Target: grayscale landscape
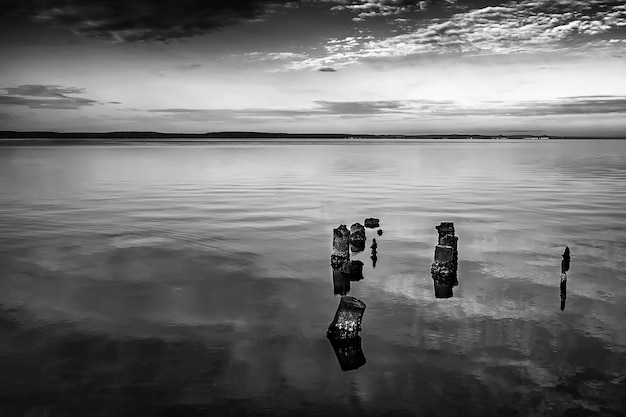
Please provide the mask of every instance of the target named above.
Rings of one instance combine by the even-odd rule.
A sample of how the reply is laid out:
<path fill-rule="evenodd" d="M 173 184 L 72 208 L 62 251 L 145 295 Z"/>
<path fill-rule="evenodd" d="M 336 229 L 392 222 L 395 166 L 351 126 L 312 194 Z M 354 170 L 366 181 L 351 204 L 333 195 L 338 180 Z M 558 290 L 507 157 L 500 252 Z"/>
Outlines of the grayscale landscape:
<path fill-rule="evenodd" d="M 236 1 L 0 0 L 0 315 L 0 416 L 623 416 L 626 410 L 626 103 L 626 6 L 623 1 L 499 0 L 240 0 Z"/>

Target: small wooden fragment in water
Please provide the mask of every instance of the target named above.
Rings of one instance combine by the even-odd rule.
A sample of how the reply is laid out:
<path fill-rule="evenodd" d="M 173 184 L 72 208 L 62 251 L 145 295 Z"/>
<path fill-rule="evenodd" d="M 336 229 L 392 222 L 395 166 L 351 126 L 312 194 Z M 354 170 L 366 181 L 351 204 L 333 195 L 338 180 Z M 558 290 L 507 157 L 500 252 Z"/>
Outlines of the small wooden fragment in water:
<path fill-rule="evenodd" d="M 364 221 L 364 223 L 365 227 L 370 228 L 374 228 L 379 227 L 379 219 L 375 218 L 366 218 Z"/>

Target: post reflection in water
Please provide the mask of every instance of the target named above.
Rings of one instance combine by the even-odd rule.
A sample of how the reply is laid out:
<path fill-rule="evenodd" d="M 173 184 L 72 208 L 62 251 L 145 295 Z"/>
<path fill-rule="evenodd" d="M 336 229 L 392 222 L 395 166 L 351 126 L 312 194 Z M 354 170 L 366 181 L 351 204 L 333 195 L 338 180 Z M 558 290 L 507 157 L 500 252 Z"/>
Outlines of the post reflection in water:
<path fill-rule="evenodd" d="M 560 301 L 561 299 L 560 307 L 561 311 L 564 311 L 566 299 L 567 291 L 567 273 L 570 267 L 570 260 L 571 262 L 569 246 L 568 248 L 567 245 L 562 257 L 561 265 L 560 286 Z"/>
<path fill-rule="evenodd" d="M 334 292 L 335 295 L 345 295 L 349 293 L 350 289 L 350 281 L 359 281 L 363 279 L 363 261 L 355 260 L 352 261 L 348 260 L 337 266 L 332 266 L 332 272 Z"/>
<path fill-rule="evenodd" d="M 358 336 L 350 339 L 346 339 L 328 338 L 333 348 L 342 371 L 348 371 L 358 369 L 366 363 L 366 359 L 361 346 L 362 337 Z"/>
<path fill-rule="evenodd" d="M 564 274 L 561 275 L 560 284 L 560 296 L 561 302 L 560 307 L 561 311 L 563 311 L 565 307 L 567 291 L 567 276 Z"/>
<path fill-rule="evenodd" d="M 342 271 L 344 265 L 337 267 L 332 267 L 332 273 L 334 293 L 336 295 L 347 295 L 350 291 L 350 281 L 349 276 Z"/>
<path fill-rule="evenodd" d="M 371 253 L 372 267 L 375 268 L 378 259 L 377 254 L 377 244 L 376 239 L 373 239 L 373 242 L 371 246 Z"/>

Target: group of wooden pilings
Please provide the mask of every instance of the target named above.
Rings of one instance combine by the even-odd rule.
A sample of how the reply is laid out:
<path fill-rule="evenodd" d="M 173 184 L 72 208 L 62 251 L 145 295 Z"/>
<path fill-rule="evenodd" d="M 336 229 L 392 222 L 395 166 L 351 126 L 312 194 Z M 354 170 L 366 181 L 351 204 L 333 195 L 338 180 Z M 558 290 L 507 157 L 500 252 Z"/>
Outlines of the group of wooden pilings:
<path fill-rule="evenodd" d="M 350 282 L 363 280 L 363 262 L 356 260 L 350 260 L 350 252 L 362 251 L 365 246 L 365 227 L 356 222 L 349 230 L 344 224 L 333 230 L 333 247 L 331 255 L 331 264 L 333 271 L 334 294 L 342 296 L 333 320 L 328 329 L 327 334 L 343 371 L 356 369 L 365 364 L 366 360 L 361 347 L 361 324 L 366 306 L 361 300 L 347 295 L 350 290 Z M 443 222 L 434 228 L 438 231 L 438 240 L 435 246 L 434 259 L 430 269 L 436 298 L 449 298 L 453 296 L 453 287 L 458 285 L 458 238 L 455 234 L 454 222 Z M 562 256 L 560 283 L 561 311 L 565 306 L 567 281 L 567 273 L 570 268 L 570 250 L 567 246 Z M 374 268 L 376 261 L 377 241 L 373 239 L 371 249 Z M 378 219 L 366 219 L 366 227 L 379 227 Z M 379 229 L 378 236 L 383 233 Z"/>
<path fill-rule="evenodd" d="M 361 324 L 366 306 L 364 302 L 354 297 L 347 295 L 350 290 L 350 282 L 358 281 L 363 279 L 363 262 L 356 260 L 350 260 L 350 251 L 359 252 L 364 250 L 366 238 L 365 233 L 365 227 L 374 228 L 379 226 L 379 220 L 370 218 L 365 220 L 365 226 L 358 223 L 353 224 L 349 231 L 344 224 L 333 230 L 333 246 L 331 254 L 331 264 L 333 272 L 333 280 L 334 294 L 342 295 L 333 320 L 327 329 L 327 336 L 334 350 L 342 370 L 346 371 L 356 369 L 365 364 L 366 360 L 361 347 L 361 338 L 359 334 L 361 330 Z M 375 267 L 377 242 L 373 241 L 372 248 L 372 258 Z M 377 234 L 383 234 L 380 229 Z"/>

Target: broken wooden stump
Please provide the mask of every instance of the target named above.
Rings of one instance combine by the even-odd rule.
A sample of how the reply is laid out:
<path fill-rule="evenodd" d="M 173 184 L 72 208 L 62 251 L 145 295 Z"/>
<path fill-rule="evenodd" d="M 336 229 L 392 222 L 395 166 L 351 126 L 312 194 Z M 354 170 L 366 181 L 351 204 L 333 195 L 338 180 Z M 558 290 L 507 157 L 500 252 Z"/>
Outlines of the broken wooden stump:
<path fill-rule="evenodd" d="M 343 339 L 329 338 L 331 345 L 333 348 L 342 371 L 348 371 L 356 369 L 362 366 L 367 362 L 361 346 L 361 337 L 358 336 L 350 339 Z"/>
<path fill-rule="evenodd" d="M 327 337 L 337 339 L 350 339 L 358 336 L 361 329 L 361 321 L 366 307 L 363 302 L 354 297 L 346 296 L 342 296 L 334 318 L 327 331 Z"/>
<path fill-rule="evenodd" d="M 441 222 L 439 226 L 435 226 L 435 227 L 439 234 L 439 238 L 441 239 L 442 237 L 446 235 L 450 235 L 455 236 L 455 231 L 453 222 Z"/>
<path fill-rule="evenodd" d="M 341 266 L 345 261 L 349 260 L 350 232 L 345 225 L 341 224 L 337 229 L 333 229 L 333 248 L 331 254 L 331 264 L 333 268 Z"/>
<path fill-rule="evenodd" d="M 364 224 L 366 228 L 374 228 L 379 227 L 379 219 L 375 218 L 367 218 L 364 220 Z"/>
<path fill-rule="evenodd" d="M 354 252 L 359 252 L 364 250 L 365 248 L 366 235 L 365 234 L 365 227 L 359 223 L 356 223 L 351 226 L 350 231 L 350 249 Z"/>
<path fill-rule="evenodd" d="M 431 274 L 435 287 L 435 294 L 436 298 L 447 298 L 452 297 L 452 287 L 458 285 L 457 273 L 458 265 L 458 253 L 457 249 L 458 243 L 458 237 L 455 236 L 454 224 L 451 222 L 442 222 L 439 226 L 435 226 L 439 234 L 438 243 L 435 247 L 434 261 L 431 266 Z"/>

